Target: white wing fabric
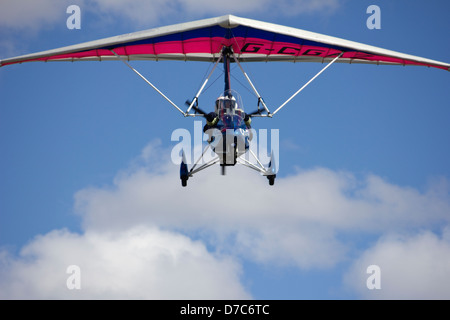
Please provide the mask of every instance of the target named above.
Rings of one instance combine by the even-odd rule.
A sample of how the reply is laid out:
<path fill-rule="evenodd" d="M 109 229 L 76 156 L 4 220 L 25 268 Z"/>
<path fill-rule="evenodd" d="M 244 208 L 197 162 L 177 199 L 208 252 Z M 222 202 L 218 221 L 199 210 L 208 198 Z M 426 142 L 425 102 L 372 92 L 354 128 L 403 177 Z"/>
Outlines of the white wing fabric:
<path fill-rule="evenodd" d="M 17 57 L 0 60 L 0 66 L 33 61 L 91 61 L 116 60 L 120 57 L 129 60 L 173 60 L 196 61 L 215 61 L 219 56 L 223 46 L 231 46 L 241 62 L 250 61 L 329 62 L 343 52 L 342 56 L 335 62 L 401 65 L 417 65 L 437 68 L 450 71 L 450 64 L 388 50 L 360 43 L 289 27 L 234 16 L 228 15 L 220 17 L 162 27 L 79 44 Z"/>

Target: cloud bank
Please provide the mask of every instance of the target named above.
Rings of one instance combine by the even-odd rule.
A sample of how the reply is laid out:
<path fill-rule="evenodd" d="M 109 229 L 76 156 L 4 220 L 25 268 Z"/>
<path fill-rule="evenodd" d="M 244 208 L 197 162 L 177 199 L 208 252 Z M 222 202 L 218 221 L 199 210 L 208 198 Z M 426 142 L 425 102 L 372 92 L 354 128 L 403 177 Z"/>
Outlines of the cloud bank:
<path fill-rule="evenodd" d="M 66 230 L 56 230 L 35 238 L 15 257 L 3 250 L 1 256 L 0 283 L 2 298 L 141 298 L 160 299 L 195 298 L 201 299 L 228 298 L 238 299 L 251 297 L 251 289 L 244 285 L 241 262 L 248 261 L 267 266 L 294 267 L 300 270 L 326 270 L 350 262 L 350 266 L 343 279 L 345 287 L 361 298 L 450 298 L 448 275 L 450 259 L 449 231 L 441 226 L 449 225 L 450 199 L 446 181 L 430 185 L 425 192 L 394 185 L 375 175 L 368 175 L 359 179 L 349 172 L 337 172 L 324 168 L 300 171 L 290 176 L 278 179 L 275 187 L 269 187 L 264 178 L 242 167 L 231 168 L 227 176 L 221 176 L 216 166 L 190 179 L 188 188 L 180 188 L 177 166 L 169 162 L 170 151 L 154 142 L 145 147 L 139 158 L 117 175 L 111 187 L 87 187 L 75 194 L 75 210 L 82 218 L 84 231 L 80 235 Z M 66 288 L 66 267 L 73 264 L 80 266 L 82 273 L 82 289 L 74 292 Z M 365 287 L 367 276 L 366 267 L 373 264 L 379 265 L 382 271 L 382 289 L 375 292 Z M 374 244 L 368 239 L 380 239 Z"/>
<path fill-rule="evenodd" d="M 22 249 L 19 257 L 11 257 L 4 251 L 0 256 L 0 299 L 7 299 L 208 299 L 247 299 L 251 297 L 239 282 L 240 266 L 230 258 L 222 258 L 208 252 L 203 244 L 176 233 L 151 228 L 137 227 L 121 232 L 108 233 L 88 232 L 81 235 L 64 230 L 56 230 L 42 236 L 38 236 Z M 76 264 L 80 269 L 80 289 L 69 290 L 66 283 L 70 275 L 66 272 L 68 267 Z"/>
<path fill-rule="evenodd" d="M 339 8 L 339 0 L 299 0 L 295 1 L 283 0 L 251 0 L 245 1 L 233 0 L 227 1 L 226 6 L 223 1 L 200 0 L 155 0 L 151 1 L 141 0 L 126 1 L 122 0 L 95 0 L 91 1 L 79 0 L 42 0 L 38 1 L 18 0 L 3 0 L 0 15 L 0 27 L 25 30 L 37 30 L 61 20 L 67 19 L 66 8 L 73 4 L 78 5 L 82 11 L 101 17 L 115 16 L 120 19 L 125 19 L 136 25 L 157 26 L 160 22 L 169 18 L 173 21 L 188 17 L 194 19 L 210 15 L 261 13 L 274 13 L 284 15 L 294 15 L 317 12 L 328 12 Z"/>
<path fill-rule="evenodd" d="M 448 300 L 450 296 L 450 229 L 446 227 L 441 237 L 429 231 L 424 231 L 414 235 L 392 235 L 383 237 L 372 247 L 366 250 L 354 263 L 345 276 L 345 281 L 349 287 L 359 294 L 364 299 L 443 299 Z M 365 284 L 368 275 L 365 271 L 367 266 L 376 263 L 380 267 L 381 281 L 381 290 L 368 290 Z"/>
<path fill-rule="evenodd" d="M 295 1 L 285 0 L 250 0 L 246 1 L 234 0 L 230 0 L 225 3 L 221 1 L 199 0 L 165 0 L 151 1 L 139 0 L 130 2 L 118 0 L 97 0 L 96 3 L 101 12 L 108 13 L 127 19 L 132 19 L 137 23 L 144 25 L 150 21 L 157 22 L 164 20 L 168 17 L 188 17 L 192 20 L 203 16 L 214 15 L 235 14 L 274 13 L 286 16 L 290 16 L 302 14 L 308 14 L 316 12 L 331 12 L 335 10 L 339 7 L 339 0 L 299 0 Z"/>
<path fill-rule="evenodd" d="M 70 1 L 50 0 L 31 1 L 23 0 L 4 0 L 1 5 L 0 16 L 0 27 L 7 28 L 26 30 L 40 29 L 61 19 L 65 20 L 66 14 L 66 8 L 70 5 Z"/>

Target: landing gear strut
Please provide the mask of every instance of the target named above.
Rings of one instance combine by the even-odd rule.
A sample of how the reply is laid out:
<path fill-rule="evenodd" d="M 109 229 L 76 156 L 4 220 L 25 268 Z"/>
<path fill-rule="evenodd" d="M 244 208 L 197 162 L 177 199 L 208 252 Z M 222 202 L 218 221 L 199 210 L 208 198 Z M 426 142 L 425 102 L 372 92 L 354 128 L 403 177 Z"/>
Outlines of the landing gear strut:
<path fill-rule="evenodd" d="M 183 150 L 182 154 L 182 158 L 180 166 L 180 177 L 182 186 L 185 187 L 187 186 L 187 181 L 189 177 L 189 173 L 184 152 Z"/>
<path fill-rule="evenodd" d="M 267 178 L 269 181 L 269 185 L 273 186 L 275 181 L 276 175 L 268 175 Z"/>
<path fill-rule="evenodd" d="M 187 176 L 181 176 L 181 183 L 183 187 L 186 187 L 187 186 L 187 182 L 188 178 Z"/>

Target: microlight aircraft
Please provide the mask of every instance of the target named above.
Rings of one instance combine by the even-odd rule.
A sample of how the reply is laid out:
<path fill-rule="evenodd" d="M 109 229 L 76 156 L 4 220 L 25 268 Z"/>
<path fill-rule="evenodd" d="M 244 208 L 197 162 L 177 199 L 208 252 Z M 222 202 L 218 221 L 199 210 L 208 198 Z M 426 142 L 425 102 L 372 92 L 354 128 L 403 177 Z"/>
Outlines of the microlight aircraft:
<path fill-rule="evenodd" d="M 189 170 L 183 151 L 181 156 L 180 175 L 182 186 L 186 186 L 188 179 L 198 172 L 218 163 L 224 175 L 226 166 L 233 166 L 239 163 L 257 171 L 268 178 L 270 186 L 274 184 L 277 171 L 272 154 L 270 163 L 266 168 L 249 147 L 251 138 L 250 124 L 253 117 L 273 117 L 289 102 L 315 79 L 334 63 L 421 66 L 432 67 L 450 71 L 450 64 L 385 49 L 299 29 L 238 17 L 231 15 L 172 25 L 93 41 L 7 59 L 0 60 L 0 66 L 36 61 L 103 61 L 116 60 L 121 61 L 141 78 L 186 118 L 200 116 L 206 119 L 204 130 L 209 135 L 208 144 L 200 157 Z M 155 61 L 174 60 L 211 62 L 214 66 L 199 90 L 184 111 L 138 71 L 128 63 L 132 60 L 148 60 Z M 272 113 L 243 68 L 240 62 L 271 62 L 273 61 L 300 62 L 318 62 L 326 64 L 320 71 L 276 109 Z M 214 110 L 208 113 L 198 106 L 199 98 L 211 76 L 219 63 L 223 63 L 225 85 L 224 92 L 216 101 Z M 237 64 L 257 97 L 257 110 L 248 113 L 244 112 L 241 98 L 230 87 L 230 63 Z M 199 165 L 209 147 L 215 152 L 216 157 Z M 250 161 L 242 156 L 251 153 L 255 161 Z"/>

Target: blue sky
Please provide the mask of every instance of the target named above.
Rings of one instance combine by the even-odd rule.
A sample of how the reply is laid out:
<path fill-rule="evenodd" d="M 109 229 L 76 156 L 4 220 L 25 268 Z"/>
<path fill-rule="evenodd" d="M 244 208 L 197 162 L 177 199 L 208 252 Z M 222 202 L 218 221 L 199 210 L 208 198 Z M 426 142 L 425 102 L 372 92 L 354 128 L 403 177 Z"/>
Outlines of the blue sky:
<path fill-rule="evenodd" d="M 269 187 L 265 178 L 245 168 L 230 168 L 224 178 L 216 166 L 190 179 L 188 189 L 180 186 L 177 166 L 170 161 L 172 131 L 183 127 L 193 132 L 194 120 L 184 118 L 120 62 L 87 62 L 79 63 L 30 63 L 0 68 L 0 282 L 2 298 L 212 298 L 305 299 L 450 298 L 450 238 L 450 177 L 448 73 L 435 68 L 334 64 L 272 119 L 254 119 L 254 129 L 280 129 L 280 166 L 275 186 Z M 25 5 L 19 1 L 5 1 L 0 12 L 0 58 L 5 58 L 149 28 L 232 13 L 236 15 L 312 31 L 450 63 L 448 1 L 340 1 L 248 1 L 244 7 L 232 1 L 226 9 L 220 1 L 164 1 L 158 2 L 58 1 L 44 0 Z M 272 111 L 323 67 L 319 64 L 254 63 L 243 65 Z M 135 62 L 131 63 L 179 105 L 194 96 L 210 64 L 189 62 Z M 257 101 L 239 82 L 245 83 L 239 68 L 233 67 L 232 87 L 242 94 L 246 110 L 253 110 Z M 79 4 L 82 14 L 81 30 L 66 29 L 67 7 L 71 4 Z M 220 78 L 200 97 L 200 106 L 209 110 L 224 86 Z M 80 265 L 82 290 L 66 289 L 66 267 Z M 366 7 L 374 4 L 381 8 L 381 30 L 368 30 Z M 382 289 L 367 290 L 367 266 L 380 265 Z M 217 70 L 212 79 L 221 76 Z"/>

